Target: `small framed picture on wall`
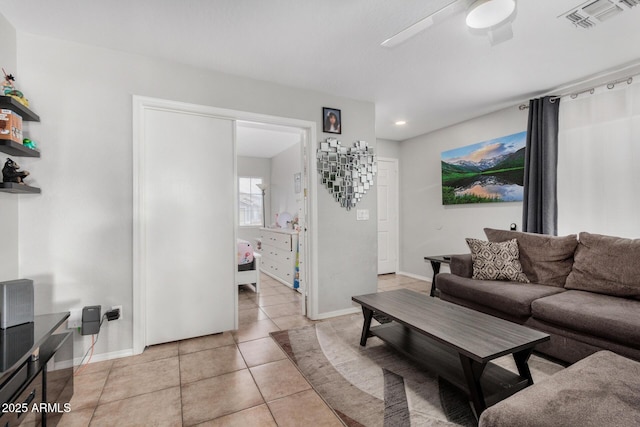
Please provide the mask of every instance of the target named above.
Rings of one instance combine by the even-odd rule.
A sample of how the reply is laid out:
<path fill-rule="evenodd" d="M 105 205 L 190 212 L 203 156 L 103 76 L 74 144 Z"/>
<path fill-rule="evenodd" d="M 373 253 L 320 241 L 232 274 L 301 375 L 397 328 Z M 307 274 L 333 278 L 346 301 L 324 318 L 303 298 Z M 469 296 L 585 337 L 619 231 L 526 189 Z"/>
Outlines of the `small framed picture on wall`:
<path fill-rule="evenodd" d="M 342 127 L 341 118 L 341 110 L 332 108 L 323 107 L 323 132 L 326 133 L 341 134 Z"/>

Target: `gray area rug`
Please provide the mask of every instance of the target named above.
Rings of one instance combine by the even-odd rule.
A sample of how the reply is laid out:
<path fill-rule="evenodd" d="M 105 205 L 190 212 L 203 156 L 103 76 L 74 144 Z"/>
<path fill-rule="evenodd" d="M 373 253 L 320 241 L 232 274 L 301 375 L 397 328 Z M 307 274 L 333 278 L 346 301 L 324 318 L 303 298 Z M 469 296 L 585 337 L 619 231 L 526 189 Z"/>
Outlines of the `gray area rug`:
<path fill-rule="evenodd" d="M 298 329 L 274 332 L 272 336 L 315 389 L 348 426 L 384 427 L 409 426 L 476 426 L 477 424 L 466 395 L 451 384 L 428 371 L 425 367 L 414 363 L 376 338 L 370 338 L 364 348 L 359 345 L 362 322 L 362 315 L 352 315 Z M 562 366 L 532 355 L 530 366 L 535 383 L 561 370 Z M 507 356 L 494 361 L 504 367 L 517 372 L 513 358 Z"/>

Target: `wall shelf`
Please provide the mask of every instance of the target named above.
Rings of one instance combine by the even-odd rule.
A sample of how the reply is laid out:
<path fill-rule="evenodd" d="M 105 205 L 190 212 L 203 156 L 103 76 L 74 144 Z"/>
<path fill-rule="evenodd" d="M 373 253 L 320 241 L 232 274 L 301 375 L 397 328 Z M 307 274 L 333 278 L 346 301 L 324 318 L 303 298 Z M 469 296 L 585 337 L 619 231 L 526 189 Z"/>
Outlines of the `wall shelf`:
<path fill-rule="evenodd" d="M 40 121 L 40 117 L 28 108 L 10 96 L 0 96 L 0 109 L 9 109 L 20 115 L 24 121 Z M 40 157 L 40 152 L 36 150 L 28 148 L 21 144 L 11 140 L 3 140 L 0 140 L 0 151 L 12 156 L 27 157 Z M 16 194 L 37 194 L 41 193 L 41 188 L 33 187 L 23 184 L 19 184 L 10 182 L 0 182 L 0 192 L 4 192 Z"/>
<path fill-rule="evenodd" d="M 23 121 L 32 121 L 39 122 L 40 120 L 39 116 L 28 108 L 17 101 L 13 98 L 9 96 L 0 96 L 0 108 L 5 109 L 9 109 L 16 112 L 22 117 Z"/>
<path fill-rule="evenodd" d="M 28 185 L 9 182 L 2 182 L 0 185 L 0 192 L 4 192 L 20 194 L 37 194 L 41 192 L 40 188 L 28 186 Z"/>
<path fill-rule="evenodd" d="M 21 144 L 11 140 L 0 139 L 0 151 L 10 155 L 22 157 L 40 157 L 40 152 L 36 150 L 28 148 Z"/>

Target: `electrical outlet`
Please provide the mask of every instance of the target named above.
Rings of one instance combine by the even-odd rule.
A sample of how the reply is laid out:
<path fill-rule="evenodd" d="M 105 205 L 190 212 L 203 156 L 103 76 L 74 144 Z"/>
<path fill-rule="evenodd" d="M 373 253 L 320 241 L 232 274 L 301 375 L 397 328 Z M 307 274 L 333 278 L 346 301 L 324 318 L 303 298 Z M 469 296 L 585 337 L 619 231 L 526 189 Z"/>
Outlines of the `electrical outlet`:
<path fill-rule="evenodd" d="M 118 319 L 119 320 L 123 318 L 123 307 L 122 305 L 118 305 L 116 306 L 112 306 L 110 310 L 119 309 L 120 315 Z"/>
<path fill-rule="evenodd" d="M 67 328 L 70 329 L 80 328 L 82 323 L 82 309 L 72 309 L 68 311 L 70 311 L 70 315 L 67 321 Z"/>

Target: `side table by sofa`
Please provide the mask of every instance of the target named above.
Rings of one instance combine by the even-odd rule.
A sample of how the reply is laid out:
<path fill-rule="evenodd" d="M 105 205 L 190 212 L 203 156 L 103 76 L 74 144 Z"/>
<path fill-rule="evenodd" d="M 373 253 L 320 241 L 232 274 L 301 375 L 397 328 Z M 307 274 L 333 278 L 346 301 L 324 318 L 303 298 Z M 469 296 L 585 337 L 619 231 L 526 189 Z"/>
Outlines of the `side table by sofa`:
<path fill-rule="evenodd" d="M 451 260 L 451 255 L 436 255 L 432 256 L 424 256 L 425 261 L 430 261 L 434 273 L 433 275 L 430 296 L 433 297 L 435 296 L 436 286 L 436 277 L 439 273 L 441 264 L 450 264 Z"/>

